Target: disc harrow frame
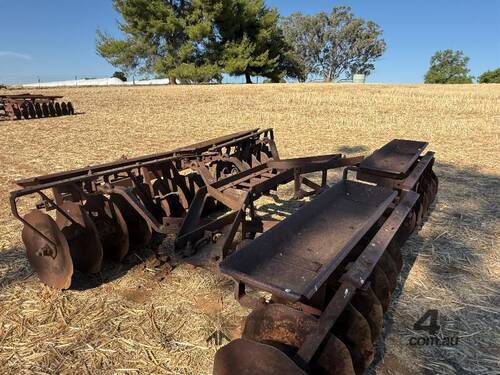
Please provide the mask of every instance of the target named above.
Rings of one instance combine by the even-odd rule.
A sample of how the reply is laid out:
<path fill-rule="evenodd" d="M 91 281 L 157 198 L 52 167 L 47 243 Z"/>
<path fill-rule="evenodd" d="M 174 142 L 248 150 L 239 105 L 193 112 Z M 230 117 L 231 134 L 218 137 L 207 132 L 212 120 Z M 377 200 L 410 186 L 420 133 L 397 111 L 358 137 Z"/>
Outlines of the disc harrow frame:
<path fill-rule="evenodd" d="M 26 93 L 27 94 L 5 95 L 0 95 L 0 120 L 12 120 L 31 119 L 47 117 L 56 117 L 70 115 L 74 115 L 75 111 L 72 102 L 61 102 L 58 100 L 64 97 L 58 96 L 37 95 Z"/>
<path fill-rule="evenodd" d="M 254 309 L 246 321 L 242 336 L 216 352 L 214 375 L 225 375 L 237 373 L 256 374 L 286 374 L 281 368 L 293 368 L 294 373 L 323 374 L 362 374 L 373 360 L 373 342 L 383 328 L 383 313 L 387 310 L 402 267 L 401 247 L 409 236 L 422 221 L 437 193 L 438 181 L 433 171 L 434 153 L 421 154 L 427 144 L 422 142 L 394 140 L 359 163 L 345 167 L 342 180 L 326 190 L 310 203 L 222 261 L 219 266 L 221 272 L 235 280 L 235 297 L 242 305 Z M 266 299 L 254 295 L 256 291 L 264 291 L 272 296 Z M 239 362 L 243 349 L 249 360 Z M 355 172 L 355 180 L 349 179 L 349 172 Z M 263 361 L 274 362 L 267 367 L 262 365 Z"/>
<path fill-rule="evenodd" d="M 11 212 L 24 224 L 23 237 L 29 260 L 42 282 L 59 289 L 70 287 L 73 268 L 90 273 L 100 272 L 103 257 L 121 262 L 129 250 L 129 245 L 145 245 L 154 233 L 175 235 L 174 250 L 170 262 L 185 262 L 218 270 L 235 281 L 234 296 L 241 304 L 254 310 L 246 320 L 243 336 L 219 350 L 215 359 L 214 374 L 361 374 L 373 359 L 373 342 L 383 329 L 383 315 L 390 303 L 403 263 L 401 246 L 424 219 L 437 193 L 438 180 L 433 171 L 434 152 L 422 153 L 427 143 L 395 139 L 368 157 L 334 154 L 288 159 L 280 159 L 272 129 L 251 129 L 170 151 L 16 181 L 21 188 L 11 193 Z M 279 222 L 265 219 L 259 215 L 255 202 L 263 195 L 274 194 L 279 186 L 292 182 L 294 189 L 294 199 L 315 195 L 313 199 L 294 214 Z M 22 216 L 18 209 L 18 200 L 34 194 L 41 198 L 35 209 Z M 329 169 L 343 168 L 342 179 L 331 186 L 327 185 Z M 315 182 L 306 175 L 321 171 L 321 182 Z M 271 295 L 267 299 L 254 295 L 257 290 Z M 242 352 L 250 359 L 242 360 Z"/>

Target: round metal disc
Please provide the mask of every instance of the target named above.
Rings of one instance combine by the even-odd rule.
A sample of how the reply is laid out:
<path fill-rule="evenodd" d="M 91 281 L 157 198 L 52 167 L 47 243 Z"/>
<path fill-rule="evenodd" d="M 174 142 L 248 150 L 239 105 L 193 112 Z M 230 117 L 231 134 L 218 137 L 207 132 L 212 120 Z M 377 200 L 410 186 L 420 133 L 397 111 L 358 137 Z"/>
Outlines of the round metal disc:
<path fill-rule="evenodd" d="M 61 105 L 62 114 L 64 115 L 68 115 L 69 114 L 68 111 L 67 104 L 64 102 L 62 102 Z"/>
<path fill-rule="evenodd" d="M 27 104 L 26 102 L 21 105 L 21 112 L 24 119 L 29 119 L 29 113 Z"/>
<path fill-rule="evenodd" d="M 431 179 L 433 180 L 434 184 L 434 190 L 433 195 L 435 196 L 437 194 L 439 185 L 439 181 L 437 176 L 431 168 Z"/>
<path fill-rule="evenodd" d="M 74 115 L 75 111 L 74 113 L 74 108 L 71 102 L 67 102 L 68 114 L 70 115 Z"/>
<path fill-rule="evenodd" d="M 429 213 L 429 209 L 432 202 L 431 192 L 430 188 L 431 189 L 430 185 L 427 185 L 428 189 L 429 190 L 424 191 L 423 198 L 424 205 L 425 209 L 425 215 L 427 216 Z"/>
<path fill-rule="evenodd" d="M 421 197 L 417 202 L 415 205 L 417 214 L 417 225 L 420 225 L 422 222 L 424 217 L 424 213 L 423 198 Z"/>
<path fill-rule="evenodd" d="M 281 304 L 275 303 L 253 311 L 246 319 L 244 330 L 242 335 L 244 339 L 254 341 L 274 347 L 291 356 L 295 354 L 298 349 L 304 342 L 307 335 L 317 327 L 318 319 L 306 313 Z M 347 348 L 339 339 L 334 336 L 329 334 L 321 348 L 311 364 L 312 373 L 324 375 L 354 375 L 354 371 L 351 356 Z"/>
<path fill-rule="evenodd" d="M 356 374 L 362 374 L 374 359 L 374 351 L 371 336 L 371 332 L 369 324 L 360 312 L 356 308 L 349 304 L 339 317 L 334 326 L 333 331 L 334 335 L 341 339 L 343 343 L 348 347 L 351 357 Z"/>
<path fill-rule="evenodd" d="M 15 104 L 12 106 L 14 114 L 16 118 L 16 119 L 20 120 L 22 117 L 21 111 L 18 106 L 19 105 Z"/>
<path fill-rule="evenodd" d="M 275 303 L 259 309 L 254 310 L 246 319 L 242 337 L 259 342 L 266 343 L 276 346 L 276 345 L 283 349 L 283 345 L 287 347 L 298 348 L 304 342 L 305 338 L 317 325 L 317 319 L 310 315 L 284 305 Z"/>
<path fill-rule="evenodd" d="M 218 350 L 215 356 L 213 371 L 213 375 L 232 375 L 236 374 L 255 375 L 306 375 L 306 373 L 297 366 L 292 360 L 279 350 L 271 346 L 244 339 L 237 339 Z"/>
<path fill-rule="evenodd" d="M 50 115 L 49 108 L 47 104 L 48 103 L 43 103 L 42 105 L 42 109 L 43 117 L 49 117 Z"/>
<path fill-rule="evenodd" d="M 55 106 L 56 115 L 59 116 L 63 115 L 62 114 L 62 111 L 61 106 L 59 102 L 55 102 L 54 106 Z"/>
<path fill-rule="evenodd" d="M 55 221 L 48 215 L 37 210 L 33 210 L 23 217 L 25 220 L 51 240 L 54 244 L 50 243 L 31 228 L 25 225 L 22 232 L 22 240 L 26 247 L 28 261 L 43 283 L 57 289 L 66 289 L 70 287 L 73 270 L 73 264 L 71 258 L 68 244 L 63 234 L 59 229 Z"/>
<path fill-rule="evenodd" d="M 370 277 L 371 286 L 375 294 L 379 300 L 383 308 L 384 313 L 390 304 L 391 300 L 391 294 L 388 281 L 384 271 L 377 265 L 376 265 Z"/>
<path fill-rule="evenodd" d="M 312 374 L 329 375 L 355 375 L 355 372 L 351 355 L 346 345 L 338 338 L 332 334 L 329 335 L 325 342 L 321 348 L 316 360 L 311 364 Z"/>
<path fill-rule="evenodd" d="M 111 202 L 105 196 L 100 195 L 89 197 L 84 206 L 89 213 L 97 229 L 103 247 L 104 255 L 109 258 L 117 262 L 121 261 L 125 257 L 129 250 L 129 238 L 127 225 L 117 205 Z"/>
<path fill-rule="evenodd" d="M 48 105 L 49 112 L 52 117 L 56 116 L 56 111 L 53 103 L 51 101 Z"/>
<path fill-rule="evenodd" d="M 163 215 L 170 217 L 181 217 L 185 216 L 186 212 L 181 202 L 181 200 L 178 194 L 167 191 L 165 186 L 165 182 L 159 180 L 155 180 L 153 184 L 153 189 L 155 193 L 160 195 L 163 197 L 161 201 L 161 206 L 163 210 Z"/>
<path fill-rule="evenodd" d="M 361 313 L 370 325 L 371 336 L 373 342 L 380 333 L 381 333 L 383 326 L 384 315 L 382 306 L 380 302 L 370 286 L 365 290 L 358 290 L 353 298 L 352 303 L 355 308 Z"/>
<path fill-rule="evenodd" d="M 34 119 L 35 117 L 36 119 L 36 111 L 34 106 L 32 102 L 28 102 L 28 110 L 30 117 Z"/>
<path fill-rule="evenodd" d="M 398 271 L 397 267 L 394 261 L 389 253 L 385 251 L 379 260 L 378 264 L 384 271 L 386 275 L 388 280 L 391 293 L 393 292 L 397 285 Z"/>
<path fill-rule="evenodd" d="M 433 202 L 435 198 L 436 194 L 436 189 L 437 187 L 436 182 L 431 176 L 430 178 L 430 192 L 431 202 Z"/>
<path fill-rule="evenodd" d="M 387 252 L 389 253 L 397 268 L 397 272 L 400 273 L 403 266 L 403 260 L 401 248 L 399 245 L 397 240 L 392 240 L 389 244 L 386 251 Z"/>
<path fill-rule="evenodd" d="M 69 245 L 71 255 L 75 268 L 83 272 L 90 273 L 96 273 L 100 271 L 102 265 L 103 251 L 97 230 L 89 215 L 80 204 L 68 201 L 62 203 L 60 206 L 65 213 L 70 216 L 74 223 L 58 211 L 56 215 L 56 223 L 63 233 L 67 240 Z"/>
<path fill-rule="evenodd" d="M 151 240 L 152 234 L 152 230 L 148 223 L 132 208 L 124 198 L 116 194 L 111 194 L 110 200 L 119 210 L 126 224 L 128 231 L 130 243 L 139 246 L 146 245 Z"/>
<path fill-rule="evenodd" d="M 36 115 L 38 118 L 42 118 L 43 116 L 42 108 L 40 104 L 41 103 L 35 103 L 35 107 Z"/>

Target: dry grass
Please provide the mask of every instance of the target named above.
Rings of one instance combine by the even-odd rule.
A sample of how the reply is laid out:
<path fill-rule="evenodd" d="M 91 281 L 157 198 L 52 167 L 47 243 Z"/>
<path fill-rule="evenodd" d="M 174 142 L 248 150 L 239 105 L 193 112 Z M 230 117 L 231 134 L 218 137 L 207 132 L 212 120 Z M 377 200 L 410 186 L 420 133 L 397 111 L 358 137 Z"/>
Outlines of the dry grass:
<path fill-rule="evenodd" d="M 368 152 L 392 138 L 401 137 L 427 140 L 437 155 L 437 170 L 441 184 L 434 210 L 422 230 L 411 238 L 404 248 L 406 263 L 386 324 L 385 341 L 379 345 L 379 362 L 373 367 L 380 374 L 415 373 L 433 373 L 487 374 L 498 371 L 500 319 L 499 207 L 500 86 L 309 85 L 285 85 L 128 88 L 72 88 L 43 91 L 64 94 L 83 114 L 74 117 L 0 123 L 0 331 L 0 373 L 11 374 L 90 373 L 94 374 L 137 373 L 209 374 L 215 349 L 204 341 L 218 327 L 235 336 L 246 312 L 233 301 L 230 283 L 208 271 L 181 266 L 169 273 L 152 261 L 114 270 L 118 277 L 93 288 L 58 292 L 39 284 L 26 262 L 20 237 L 21 225 L 10 216 L 8 197 L 14 179 L 112 160 L 126 154 L 130 156 L 165 150 L 221 134 L 253 127 L 274 127 L 282 156 L 296 156 L 341 151 L 349 153 Z M 448 319 L 440 334 L 460 336 L 457 347 L 413 347 L 408 344 L 415 320 L 430 308 L 438 309 Z M 145 249 L 138 256 L 146 256 L 151 252 Z"/>

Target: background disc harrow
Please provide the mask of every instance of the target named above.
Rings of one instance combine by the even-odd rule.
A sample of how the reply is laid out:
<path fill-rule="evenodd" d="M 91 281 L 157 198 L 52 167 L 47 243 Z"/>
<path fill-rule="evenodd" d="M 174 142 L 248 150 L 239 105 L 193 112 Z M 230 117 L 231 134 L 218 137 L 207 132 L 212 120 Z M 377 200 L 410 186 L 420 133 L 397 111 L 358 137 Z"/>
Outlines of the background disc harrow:
<path fill-rule="evenodd" d="M 75 114 L 74 108 L 71 102 L 61 102 L 57 100 L 63 97 L 57 96 L 51 96 L 24 94 L 19 95 L 10 95 L 0 96 L 0 120 L 11 120 L 30 119 L 71 115 Z"/>

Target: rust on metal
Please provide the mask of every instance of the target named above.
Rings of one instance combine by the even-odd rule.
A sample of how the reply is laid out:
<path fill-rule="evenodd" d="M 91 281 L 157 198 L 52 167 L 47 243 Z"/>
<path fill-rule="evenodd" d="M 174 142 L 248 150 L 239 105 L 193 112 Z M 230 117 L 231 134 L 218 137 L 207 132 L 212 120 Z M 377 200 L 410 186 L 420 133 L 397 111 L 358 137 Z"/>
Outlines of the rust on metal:
<path fill-rule="evenodd" d="M 366 158 L 334 154 L 281 159 L 271 129 L 251 129 L 204 141 L 169 151 L 20 180 L 18 190 L 10 192 L 11 211 L 24 225 L 22 236 L 30 263 L 42 282 L 57 289 L 70 288 L 74 268 L 89 273 L 99 272 L 104 258 L 120 261 L 127 255 L 131 245 L 146 245 L 154 234 L 175 234 L 174 249 L 176 259 L 217 270 L 235 281 L 235 299 L 253 310 L 246 320 L 243 336 L 220 349 L 215 356 L 214 374 L 362 374 L 373 360 L 373 343 L 383 328 L 383 314 L 388 309 L 403 263 L 401 247 L 428 215 L 438 190 L 439 181 L 433 170 L 435 158 L 433 151 L 422 155 L 427 142 L 400 140 L 393 140 Z M 313 199 L 281 222 L 271 221 L 259 212 L 256 201 L 263 195 L 275 194 L 280 186 L 291 183 L 295 200 L 311 195 Z M 32 101 L 20 106 L 10 106 L 8 112 L 30 117 L 70 114 L 72 107 L 69 103 Z M 20 200 L 33 195 L 40 197 L 35 209 L 24 215 L 19 212 Z M 327 184 L 329 170 L 343 168 L 342 178 L 331 185 Z M 321 179 L 315 180 L 308 174 L 321 173 Z M 267 292 L 267 298 L 249 291 Z"/>
<path fill-rule="evenodd" d="M 11 120 L 32 119 L 46 117 L 50 117 L 66 115 L 74 115 L 75 113 L 73 105 L 71 102 L 58 102 L 63 96 L 57 96 L 37 95 L 26 93 L 27 94 L 5 95 L 0 95 L 0 120 Z"/>

